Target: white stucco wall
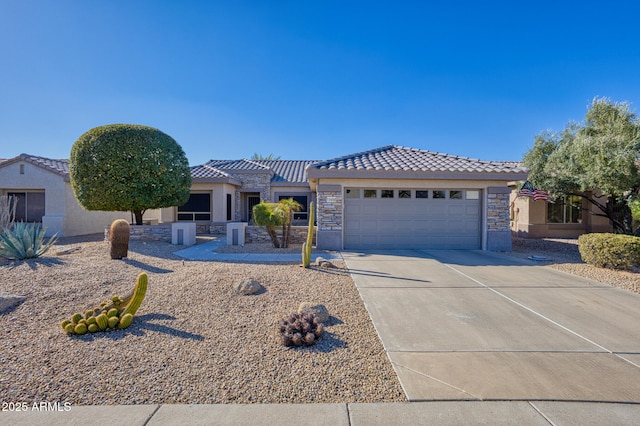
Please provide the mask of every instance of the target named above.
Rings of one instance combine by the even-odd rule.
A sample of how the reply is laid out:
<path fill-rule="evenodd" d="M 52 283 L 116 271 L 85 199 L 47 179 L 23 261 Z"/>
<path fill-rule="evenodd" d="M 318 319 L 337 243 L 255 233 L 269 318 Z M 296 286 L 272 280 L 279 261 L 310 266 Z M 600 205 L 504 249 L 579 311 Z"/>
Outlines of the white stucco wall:
<path fill-rule="evenodd" d="M 115 212 L 87 211 L 77 202 L 70 183 L 62 175 L 38 166 L 26 161 L 20 161 L 0 167 L 0 194 L 4 195 L 9 192 L 34 191 L 45 191 L 45 214 L 42 220 L 43 226 L 47 228 L 46 236 L 56 234 L 60 237 L 83 235 L 104 232 L 104 227 L 110 225 L 113 220 L 122 218 L 131 222 L 131 214 L 127 212 Z M 144 215 L 145 220 L 160 216 L 159 210 L 153 210 Z M 21 164 L 25 173 L 20 173 Z"/>
<path fill-rule="evenodd" d="M 19 161 L 0 167 L 0 192 L 5 196 L 8 192 L 35 191 L 45 191 L 45 215 L 43 218 L 43 226 L 47 227 L 47 234 L 51 235 L 55 233 L 62 234 L 64 219 L 66 212 L 66 204 L 65 185 L 64 178 L 60 175 L 42 168 L 34 165 L 28 162 Z M 19 173 L 22 165 L 24 173 Z"/>

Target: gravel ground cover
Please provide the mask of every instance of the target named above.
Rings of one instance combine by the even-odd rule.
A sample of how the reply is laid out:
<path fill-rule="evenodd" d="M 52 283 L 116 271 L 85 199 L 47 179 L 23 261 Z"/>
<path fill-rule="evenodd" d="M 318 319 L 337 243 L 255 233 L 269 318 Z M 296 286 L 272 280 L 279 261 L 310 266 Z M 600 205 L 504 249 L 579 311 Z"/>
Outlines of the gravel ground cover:
<path fill-rule="evenodd" d="M 36 260 L 17 262 L 0 261 L 0 293 L 26 295 L 27 301 L 0 317 L 0 393 L 4 402 L 68 402 L 73 404 L 250 403 L 325 403 L 406 401 L 403 392 L 353 282 L 342 264 L 333 269 L 305 268 L 290 264 L 259 264 L 186 261 L 172 254 L 176 247 L 165 243 L 131 242 L 128 260 L 109 259 L 108 243 L 95 236 L 91 238 L 59 240 L 56 249 L 82 247 L 71 254 L 56 256 L 55 250 Z M 116 294 L 124 294 L 133 288 L 137 275 L 145 270 L 149 276 L 149 289 L 132 325 L 126 330 L 69 337 L 58 324 L 73 314 L 94 306 Z M 283 347 L 276 336 L 276 325 L 282 317 L 296 311 L 301 302 L 323 303 L 333 315 L 326 324 L 326 333 L 315 346 L 297 348 Z M 267 290 L 251 297 L 236 295 L 233 289 L 238 280 L 256 278 Z"/>
<path fill-rule="evenodd" d="M 626 290 L 640 293 L 640 273 L 636 271 L 628 271 L 600 268 L 584 263 L 581 259 L 577 244 L 577 239 L 531 239 L 515 238 L 513 242 L 513 251 L 507 254 L 522 258 L 528 258 L 532 256 L 543 256 L 548 257 L 550 261 L 541 261 L 536 263 L 569 273 L 598 281 Z"/>

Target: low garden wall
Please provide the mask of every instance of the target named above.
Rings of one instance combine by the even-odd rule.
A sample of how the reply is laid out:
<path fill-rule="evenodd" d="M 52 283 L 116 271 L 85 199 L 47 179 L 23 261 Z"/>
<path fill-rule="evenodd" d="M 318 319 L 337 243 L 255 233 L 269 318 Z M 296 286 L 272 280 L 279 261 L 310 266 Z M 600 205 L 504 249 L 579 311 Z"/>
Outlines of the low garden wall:
<path fill-rule="evenodd" d="M 135 241 L 162 241 L 171 243 L 172 237 L 171 223 L 167 224 L 151 225 L 130 225 L 130 240 Z M 106 241 L 109 241 L 109 235 L 110 227 L 105 227 L 104 236 Z"/>
<path fill-rule="evenodd" d="M 171 243 L 172 239 L 172 232 L 170 222 L 165 224 L 151 225 L 131 225 L 130 239 L 133 241 L 161 241 Z M 252 226 L 247 226 L 245 234 L 245 243 L 271 243 L 271 238 L 264 227 Z M 197 225 L 196 229 L 197 235 L 212 235 L 221 236 L 226 235 L 226 224 L 224 225 Z M 293 226 L 291 229 L 290 244 L 301 244 L 306 241 L 308 226 Z M 109 241 L 109 227 L 105 227 L 104 234 L 105 241 Z M 278 227 L 277 232 L 278 237 L 282 238 L 282 230 Z M 315 242 L 315 231 L 314 233 L 314 244 Z"/>
<path fill-rule="evenodd" d="M 245 243 L 271 243 L 271 238 L 264 227 L 248 226 L 245 233 Z M 306 241 L 308 228 L 307 226 L 293 226 L 291 229 L 290 244 L 301 244 Z M 276 232 L 279 239 L 282 237 L 282 229 L 278 228 Z M 315 231 L 314 233 L 314 244 L 315 242 Z"/>

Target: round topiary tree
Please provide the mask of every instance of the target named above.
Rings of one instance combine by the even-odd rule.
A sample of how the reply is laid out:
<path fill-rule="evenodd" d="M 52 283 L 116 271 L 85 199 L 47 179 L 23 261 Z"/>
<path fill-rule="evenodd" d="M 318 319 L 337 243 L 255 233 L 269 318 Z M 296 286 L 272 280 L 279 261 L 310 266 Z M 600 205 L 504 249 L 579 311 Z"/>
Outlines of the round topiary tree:
<path fill-rule="evenodd" d="M 174 139 L 157 129 L 141 125 L 127 124 L 112 124 L 94 128 L 81 135 L 72 147 L 69 166 L 70 180 L 76 197 L 81 205 L 88 210 L 113 211 L 132 211 L 136 224 L 142 224 L 142 216 L 146 210 L 165 207 L 180 206 L 188 200 L 191 186 L 191 175 L 187 159 L 181 147 Z"/>

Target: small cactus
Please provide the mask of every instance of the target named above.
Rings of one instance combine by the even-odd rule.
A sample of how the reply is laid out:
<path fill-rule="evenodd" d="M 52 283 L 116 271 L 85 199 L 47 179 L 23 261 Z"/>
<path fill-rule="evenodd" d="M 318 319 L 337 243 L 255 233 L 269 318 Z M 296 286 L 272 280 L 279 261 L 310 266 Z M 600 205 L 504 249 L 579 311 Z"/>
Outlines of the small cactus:
<path fill-rule="evenodd" d="M 110 245 L 110 255 L 112 259 L 120 259 L 127 257 L 130 235 L 130 225 L 125 219 L 116 219 L 111 225 L 109 233 Z"/>
<path fill-rule="evenodd" d="M 302 250 L 302 263 L 304 268 L 308 268 L 311 263 L 311 256 L 313 241 L 315 214 L 314 203 L 311 201 L 310 205 L 308 229 L 307 238 L 305 243 L 303 243 Z"/>
<path fill-rule="evenodd" d="M 282 344 L 286 346 L 309 346 L 315 344 L 324 332 L 324 325 L 311 313 L 293 313 L 279 322 L 279 329 Z"/>
<path fill-rule="evenodd" d="M 107 329 L 108 323 L 108 318 L 106 314 L 102 313 L 96 317 L 96 323 L 101 331 L 103 331 Z"/>
<path fill-rule="evenodd" d="M 108 320 L 108 328 L 114 329 L 118 326 L 119 322 L 119 318 L 116 316 L 112 317 L 111 316 Z"/>

